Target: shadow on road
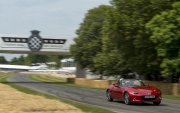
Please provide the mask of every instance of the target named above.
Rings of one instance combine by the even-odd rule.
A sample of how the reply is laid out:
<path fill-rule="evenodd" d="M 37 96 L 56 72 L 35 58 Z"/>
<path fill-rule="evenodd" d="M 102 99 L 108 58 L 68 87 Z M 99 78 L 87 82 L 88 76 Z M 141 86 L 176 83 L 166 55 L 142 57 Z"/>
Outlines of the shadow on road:
<path fill-rule="evenodd" d="M 133 103 L 130 105 L 137 106 L 169 106 L 166 104 L 155 105 L 151 102 L 148 103 L 148 102 L 144 103 Z M 120 104 L 125 104 L 124 101 L 120 101 L 116 100 L 114 101 L 112 101 Z"/>

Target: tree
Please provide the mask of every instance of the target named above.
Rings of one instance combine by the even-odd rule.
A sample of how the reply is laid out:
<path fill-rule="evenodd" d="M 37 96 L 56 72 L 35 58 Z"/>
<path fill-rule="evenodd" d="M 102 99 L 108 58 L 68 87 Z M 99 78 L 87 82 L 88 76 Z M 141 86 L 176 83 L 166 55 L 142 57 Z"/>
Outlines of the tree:
<path fill-rule="evenodd" d="M 102 74 L 106 76 L 122 74 L 124 72 L 129 70 L 127 68 L 123 68 L 125 64 L 124 60 L 123 59 L 121 54 L 120 54 L 116 44 L 112 39 L 111 36 L 116 36 L 118 29 L 116 29 L 118 25 L 118 23 L 116 23 L 119 16 L 115 10 L 113 9 L 111 9 L 107 11 L 106 19 L 103 23 L 103 28 L 101 32 L 102 34 L 102 47 L 101 45 L 102 51 L 97 54 L 94 58 L 94 64 L 96 71 L 96 73 Z"/>
<path fill-rule="evenodd" d="M 75 61 L 78 61 L 83 68 L 87 67 L 88 68 L 92 71 L 93 71 L 97 70 L 94 67 L 93 60 L 97 53 L 101 52 L 102 40 L 101 36 L 101 32 L 103 25 L 104 20 L 106 19 L 106 12 L 111 9 L 111 7 L 106 5 L 101 5 L 101 6 L 91 9 L 88 12 L 85 16 L 84 20 L 80 25 L 79 29 L 75 32 L 78 36 L 74 39 L 75 43 L 76 44 L 71 45 L 70 49 Z"/>
<path fill-rule="evenodd" d="M 17 63 L 18 59 L 19 58 L 14 57 L 14 59 L 13 57 L 9 63 L 15 65 Z"/>
<path fill-rule="evenodd" d="M 25 59 L 23 55 L 22 55 L 18 58 L 14 57 L 10 62 L 10 64 L 19 65 L 24 65 L 24 59 Z"/>
<path fill-rule="evenodd" d="M 110 2 L 112 6 L 102 6 L 89 10 L 83 22 L 77 32 L 78 37 L 75 40 L 75 44 L 71 46 L 71 51 L 76 61 L 78 61 L 83 67 L 87 67 L 91 69 L 91 71 L 101 74 L 110 75 L 115 74 L 126 73 L 130 71 L 135 72 L 142 74 L 158 74 L 160 70 L 160 65 L 162 61 L 162 57 L 158 57 L 155 47 L 158 45 L 150 40 L 151 33 L 147 32 L 145 27 L 146 23 L 150 21 L 154 16 L 162 12 L 162 11 L 166 11 L 172 9 L 171 4 L 180 0 L 111 0 Z M 103 7 L 108 7 L 102 11 Z"/>
<path fill-rule="evenodd" d="M 0 56 L 0 64 L 8 64 L 8 61 L 3 57 L 5 56 Z"/>
<path fill-rule="evenodd" d="M 61 56 L 56 55 L 52 55 L 50 56 L 49 57 L 48 62 L 56 62 L 55 66 L 53 66 L 57 69 L 60 68 L 61 65 L 59 57 Z"/>
<path fill-rule="evenodd" d="M 124 71 L 129 70 L 137 72 L 146 74 L 151 73 L 151 74 L 156 73 L 159 71 L 159 65 L 161 61 L 161 60 L 157 55 L 155 48 L 156 44 L 152 42 L 149 38 L 151 34 L 147 33 L 145 28 L 145 24 L 149 21 L 157 14 L 165 10 L 172 9 L 171 4 L 173 2 L 177 0 L 158 0 L 154 1 L 148 0 L 111 0 L 111 3 L 114 9 L 108 13 L 108 16 L 104 23 L 103 32 L 103 46 L 102 50 L 103 50 L 105 56 L 103 57 L 109 57 L 109 55 L 113 52 L 111 51 L 116 51 L 118 57 L 119 55 L 121 59 L 120 60 L 117 56 L 117 59 L 113 61 L 117 61 L 117 64 L 122 64 L 118 66 L 120 67 L 116 67 L 116 70 L 124 70 Z M 112 69 L 114 67 L 111 67 L 112 71 L 115 71 L 115 69 Z M 110 65 L 112 64 L 108 64 L 106 65 Z M 108 62 L 111 63 L 113 62 Z"/>
<path fill-rule="evenodd" d="M 19 62 L 18 61 L 19 65 L 24 65 L 25 63 L 25 57 L 22 55 L 18 58 Z"/>
<path fill-rule="evenodd" d="M 162 12 L 161 14 L 155 16 L 150 22 L 146 24 L 146 27 L 152 35 L 150 38 L 152 42 L 153 42 L 156 44 L 156 48 L 158 56 L 158 57 L 162 58 L 162 62 L 161 65 L 160 65 L 163 70 L 161 71 L 163 76 L 169 75 L 174 72 L 180 72 L 180 33 L 179 28 L 180 30 L 180 2 L 176 2 L 172 5 L 173 9 L 171 10 Z"/>
<path fill-rule="evenodd" d="M 30 65 L 32 63 L 43 63 L 48 62 L 49 56 L 47 55 L 39 55 L 33 54 L 29 54 L 25 59 L 25 65 Z"/>

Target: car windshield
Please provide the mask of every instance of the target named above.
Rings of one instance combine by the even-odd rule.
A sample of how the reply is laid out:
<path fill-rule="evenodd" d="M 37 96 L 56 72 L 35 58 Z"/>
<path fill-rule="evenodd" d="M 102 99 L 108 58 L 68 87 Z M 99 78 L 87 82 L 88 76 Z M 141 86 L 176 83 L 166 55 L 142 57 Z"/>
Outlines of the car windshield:
<path fill-rule="evenodd" d="M 145 86 L 145 85 L 142 81 L 134 79 L 125 79 L 123 80 L 122 81 L 122 86 Z"/>

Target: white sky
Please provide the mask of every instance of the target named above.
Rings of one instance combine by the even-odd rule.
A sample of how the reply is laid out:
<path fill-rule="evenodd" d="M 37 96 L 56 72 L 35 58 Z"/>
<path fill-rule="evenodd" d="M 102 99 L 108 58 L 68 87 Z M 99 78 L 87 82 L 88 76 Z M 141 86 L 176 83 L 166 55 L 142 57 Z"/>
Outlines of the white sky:
<path fill-rule="evenodd" d="M 75 33 L 76 29 L 78 29 L 80 24 L 83 20 L 85 14 L 88 10 L 103 4 L 108 5 L 109 5 L 109 0 L 0 0 L 0 34 L 17 34 L 15 35 L 21 34 L 30 35 L 30 31 L 35 29 L 41 31 L 40 35 L 59 36 L 76 36 Z M 6 60 L 10 60 L 14 57 L 18 57 L 20 55 L 16 54 L 4 54 L 0 53 L 0 57 L 2 55 L 6 57 Z"/>

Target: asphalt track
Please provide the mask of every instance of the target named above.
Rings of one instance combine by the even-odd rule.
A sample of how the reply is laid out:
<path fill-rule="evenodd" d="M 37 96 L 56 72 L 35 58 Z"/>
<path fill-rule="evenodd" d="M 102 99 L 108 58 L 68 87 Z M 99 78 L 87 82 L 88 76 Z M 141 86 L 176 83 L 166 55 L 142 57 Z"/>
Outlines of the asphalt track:
<path fill-rule="evenodd" d="M 8 81 L 22 86 L 36 90 L 40 92 L 41 92 L 64 98 L 83 103 L 93 105 L 119 113 L 180 113 L 180 101 L 171 100 L 165 99 L 163 99 L 161 104 L 159 106 L 155 106 L 151 103 L 144 103 L 140 104 L 126 105 L 122 102 L 118 101 L 110 102 L 106 101 L 105 90 L 88 89 L 84 88 L 79 88 L 64 86 L 52 84 L 38 82 L 30 79 L 29 80 L 28 75 L 17 75 L 9 78 L 8 77 Z"/>

